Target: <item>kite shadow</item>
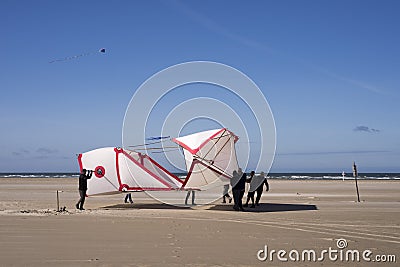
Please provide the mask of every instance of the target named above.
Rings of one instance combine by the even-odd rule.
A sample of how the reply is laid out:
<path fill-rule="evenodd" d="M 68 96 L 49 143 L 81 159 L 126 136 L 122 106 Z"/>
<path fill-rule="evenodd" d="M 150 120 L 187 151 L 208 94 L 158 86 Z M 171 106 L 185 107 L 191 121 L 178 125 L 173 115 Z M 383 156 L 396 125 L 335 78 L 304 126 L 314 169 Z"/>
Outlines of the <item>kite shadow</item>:
<path fill-rule="evenodd" d="M 252 208 L 248 207 L 244 208 L 246 212 L 280 212 L 295 211 L 314 210 L 318 210 L 317 206 L 316 205 L 306 204 L 294 204 L 274 203 L 262 203 L 254 208 Z M 233 205 L 216 205 L 210 208 L 209 209 L 209 210 L 230 211 L 234 211 L 233 209 Z"/>
<path fill-rule="evenodd" d="M 104 210 L 111 209 L 127 210 L 136 209 L 168 209 L 181 210 L 190 209 L 190 206 L 178 206 L 170 205 L 162 203 L 136 203 L 132 204 L 118 204 L 101 207 L 101 209 L 106 209 Z"/>
<path fill-rule="evenodd" d="M 254 208 L 247 207 L 243 209 L 247 212 L 280 212 L 295 211 L 314 210 L 318 210 L 317 205 L 305 204 L 294 204 L 272 203 L 262 203 Z M 177 210 L 190 210 L 196 207 L 192 206 L 178 206 L 170 205 L 162 203 L 136 203 L 132 204 L 118 204 L 101 207 L 101 208 L 106 210 L 110 209 L 119 210 L 129 210 L 142 209 Z M 231 211 L 235 212 L 233 209 L 233 205 L 217 204 L 205 209 L 207 210 L 226 211 Z M 201 206 L 196 206 L 201 208 Z"/>

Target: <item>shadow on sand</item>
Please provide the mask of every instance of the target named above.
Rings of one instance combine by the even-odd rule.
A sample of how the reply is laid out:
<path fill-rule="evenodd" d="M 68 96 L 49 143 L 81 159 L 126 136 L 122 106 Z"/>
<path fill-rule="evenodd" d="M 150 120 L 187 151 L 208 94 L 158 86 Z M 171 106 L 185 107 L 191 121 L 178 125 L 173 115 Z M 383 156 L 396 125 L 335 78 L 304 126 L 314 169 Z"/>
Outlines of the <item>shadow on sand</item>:
<path fill-rule="evenodd" d="M 248 207 L 244 209 L 247 212 L 276 212 L 293 211 L 314 210 L 318 210 L 317 205 L 303 204 L 292 204 L 270 203 L 263 203 L 253 208 Z M 137 203 L 133 204 L 119 204 L 101 207 L 104 209 L 157 209 L 162 209 L 187 210 L 191 209 L 191 206 L 176 206 L 160 203 Z M 218 204 L 214 205 L 208 205 L 210 206 L 201 209 L 205 210 L 230 211 L 235 212 L 233 209 L 233 205 L 225 204 Z M 201 206 L 196 206 L 193 208 L 199 207 L 203 207 Z"/>
<path fill-rule="evenodd" d="M 104 209 L 182 209 L 182 210 L 186 209 L 190 209 L 190 206 L 175 206 L 162 203 L 136 203 L 132 204 L 120 204 L 105 206 L 101 208 Z"/>
<path fill-rule="evenodd" d="M 314 210 L 318 210 L 317 206 L 316 205 L 304 204 L 291 204 L 271 203 L 262 203 L 254 208 L 252 208 L 248 207 L 244 208 L 246 212 L 276 212 L 293 211 Z M 234 211 L 232 205 L 216 205 L 213 207 L 209 208 L 209 210 L 232 211 Z"/>

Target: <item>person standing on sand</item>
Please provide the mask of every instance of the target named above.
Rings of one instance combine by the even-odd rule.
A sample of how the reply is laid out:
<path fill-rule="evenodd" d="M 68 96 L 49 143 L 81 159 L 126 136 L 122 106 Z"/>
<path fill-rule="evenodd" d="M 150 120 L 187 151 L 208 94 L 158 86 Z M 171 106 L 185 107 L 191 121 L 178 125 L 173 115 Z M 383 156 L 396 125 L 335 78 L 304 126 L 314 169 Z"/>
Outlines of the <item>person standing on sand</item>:
<path fill-rule="evenodd" d="M 188 200 L 191 193 L 192 195 L 192 204 L 190 205 L 196 205 L 195 202 L 195 191 L 193 190 L 188 190 L 185 200 L 185 205 L 188 205 Z"/>
<path fill-rule="evenodd" d="M 226 198 L 228 198 L 230 204 L 232 202 L 232 198 L 229 194 L 229 184 L 225 184 L 223 188 L 223 199 L 222 203 L 226 203 Z"/>
<path fill-rule="evenodd" d="M 127 193 L 125 197 L 125 198 L 124 202 L 127 203 L 128 203 L 128 199 L 130 203 L 133 204 L 133 202 L 132 198 L 131 193 Z"/>
<path fill-rule="evenodd" d="M 255 206 L 254 202 L 254 198 L 256 187 L 254 185 L 256 181 L 255 177 L 254 179 L 255 172 L 253 171 L 251 171 L 250 176 L 250 178 L 245 180 L 248 183 L 250 183 L 250 186 L 249 191 L 247 195 L 247 200 L 245 204 L 242 206 L 247 207 L 248 207 L 248 203 L 251 198 L 252 203 L 251 208 L 254 208 Z"/>
<path fill-rule="evenodd" d="M 256 190 L 257 194 L 256 201 L 256 205 L 259 206 L 259 202 L 263 192 L 263 187 L 264 183 L 266 187 L 266 192 L 270 191 L 269 190 L 269 185 L 266 177 L 265 176 L 264 172 L 261 172 L 259 176 L 257 176 L 257 179 L 259 179 L 258 185 L 259 184 L 258 188 Z"/>
<path fill-rule="evenodd" d="M 79 177 L 79 190 L 80 198 L 77 204 L 76 203 L 76 208 L 80 210 L 84 210 L 83 206 L 85 201 L 86 194 L 87 188 L 87 179 L 89 179 L 92 177 L 93 171 L 91 170 L 82 169 L 81 173 Z"/>
<path fill-rule="evenodd" d="M 234 203 L 233 208 L 234 210 L 238 210 L 238 205 L 237 201 L 238 197 L 236 196 L 238 192 L 239 191 L 235 190 L 235 187 L 239 181 L 240 177 L 238 174 L 237 170 L 233 171 L 232 177 L 230 181 L 230 184 L 232 188 L 232 192 Z"/>
<path fill-rule="evenodd" d="M 233 191 L 234 203 L 233 209 L 237 211 L 244 211 L 242 203 L 242 199 L 245 191 L 246 175 L 246 173 L 243 173 L 241 168 L 239 168 L 238 172 L 233 174 L 233 178 L 231 180 L 232 189 Z"/>

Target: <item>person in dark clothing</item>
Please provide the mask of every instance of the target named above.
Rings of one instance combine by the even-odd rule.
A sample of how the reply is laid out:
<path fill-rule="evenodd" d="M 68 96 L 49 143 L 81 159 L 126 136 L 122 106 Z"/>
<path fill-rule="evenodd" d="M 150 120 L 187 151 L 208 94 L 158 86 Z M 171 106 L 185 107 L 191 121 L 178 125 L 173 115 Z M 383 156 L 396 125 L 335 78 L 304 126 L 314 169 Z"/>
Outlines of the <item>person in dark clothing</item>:
<path fill-rule="evenodd" d="M 192 195 L 192 204 L 190 205 L 196 205 L 195 202 L 195 191 L 193 190 L 188 190 L 185 200 L 185 205 L 188 205 L 188 200 L 190 196 L 191 193 Z"/>
<path fill-rule="evenodd" d="M 227 197 L 230 204 L 232 202 L 232 198 L 229 194 L 229 184 L 225 184 L 223 188 L 223 199 L 222 203 L 226 203 L 226 199 Z"/>
<path fill-rule="evenodd" d="M 131 193 L 127 193 L 125 197 L 125 198 L 124 202 L 127 203 L 128 203 L 128 200 L 132 205 L 133 203 L 133 202 L 132 198 Z"/>
<path fill-rule="evenodd" d="M 234 204 L 235 203 L 233 208 L 236 210 L 244 211 L 242 203 L 242 199 L 245 191 L 246 175 L 246 173 L 243 173 L 240 167 L 238 171 L 235 176 L 231 179 L 236 182 L 236 184 L 234 183 L 232 184 L 232 188 L 234 200 Z"/>
<path fill-rule="evenodd" d="M 230 181 L 230 182 L 232 189 L 233 200 L 234 202 L 233 209 L 235 210 L 239 210 L 237 201 L 238 197 L 235 195 L 239 192 L 236 190 L 234 190 L 234 188 L 237 184 L 239 182 L 240 176 L 239 177 L 237 170 L 233 171 L 232 177 Z"/>
<path fill-rule="evenodd" d="M 79 190 L 80 198 L 77 204 L 76 203 L 76 208 L 80 210 L 84 210 L 83 206 L 85 201 L 86 194 L 87 188 L 87 179 L 89 179 L 92 177 L 93 171 L 91 170 L 82 169 L 81 173 L 79 177 Z"/>
<path fill-rule="evenodd" d="M 254 202 L 254 198 L 255 192 L 252 187 L 252 180 L 255 174 L 255 172 L 253 171 L 251 171 L 250 176 L 250 178 L 245 180 L 247 181 L 245 182 L 250 183 L 250 187 L 249 191 L 247 195 L 247 200 L 245 204 L 242 206 L 247 207 L 248 207 L 249 200 L 253 201 L 252 202 L 251 208 L 253 208 L 255 207 Z M 254 184 L 254 181 L 253 182 Z"/>
<path fill-rule="evenodd" d="M 242 173 L 241 180 L 240 178 L 238 185 L 239 183 L 240 193 L 240 197 L 238 202 L 239 204 L 239 209 L 242 211 L 244 211 L 242 203 L 242 200 L 245 193 L 245 190 L 247 175 L 245 172 L 244 174 L 240 168 L 239 170 L 240 172 L 238 173 Z"/>
<path fill-rule="evenodd" d="M 264 172 L 261 172 L 260 174 L 260 178 L 264 180 L 263 181 L 256 190 L 257 194 L 256 199 L 256 205 L 259 206 L 259 202 L 263 192 L 263 187 L 265 183 L 267 193 L 269 190 L 269 185 L 266 177 L 265 176 Z"/>

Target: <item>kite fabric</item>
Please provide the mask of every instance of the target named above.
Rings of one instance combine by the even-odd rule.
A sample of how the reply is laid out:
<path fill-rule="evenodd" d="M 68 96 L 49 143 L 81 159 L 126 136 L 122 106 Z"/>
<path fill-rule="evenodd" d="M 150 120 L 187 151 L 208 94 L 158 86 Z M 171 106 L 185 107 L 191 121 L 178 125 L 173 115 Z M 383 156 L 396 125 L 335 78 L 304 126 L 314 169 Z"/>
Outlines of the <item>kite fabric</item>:
<path fill-rule="evenodd" d="M 111 194 L 124 191 L 163 191 L 186 190 L 207 190 L 211 185 L 218 186 L 228 183 L 232 176 L 232 172 L 238 169 L 238 165 L 236 157 L 235 144 L 238 138 L 235 134 L 227 129 L 219 129 L 201 132 L 173 139 L 183 150 L 188 173 L 185 179 L 180 179 L 159 164 L 149 156 L 141 152 L 128 149 L 117 148 L 111 147 L 101 148 L 77 155 L 80 169 L 94 170 L 94 177 L 88 181 L 88 189 L 87 194 L 92 195 Z M 166 152 L 165 147 L 159 152 Z M 177 147 L 167 147 L 175 149 Z M 144 150 L 152 150 L 148 148 Z"/>
<path fill-rule="evenodd" d="M 172 141 L 180 145 L 183 149 L 186 166 L 188 174 L 184 184 L 184 188 L 203 188 L 214 183 L 219 182 L 226 184 L 232 177 L 233 170 L 238 170 L 238 164 L 236 156 L 235 144 L 239 138 L 232 132 L 225 128 L 219 129 L 201 132 L 177 138 L 173 138 Z"/>
<path fill-rule="evenodd" d="M 177 177 L 169 172 L 151 158 L 148 155 L 120 148 L 107 147 L 94 150 L 84 153 L 78 155 L 78 161 L 81 169 L 85 169 L 94 170 L 94 176 L 88 182 L 87 196 L 106 194 L 111 194 L 123 191 L 164 191 L 177 190 L 181 188 L 183 182 Z"/>

